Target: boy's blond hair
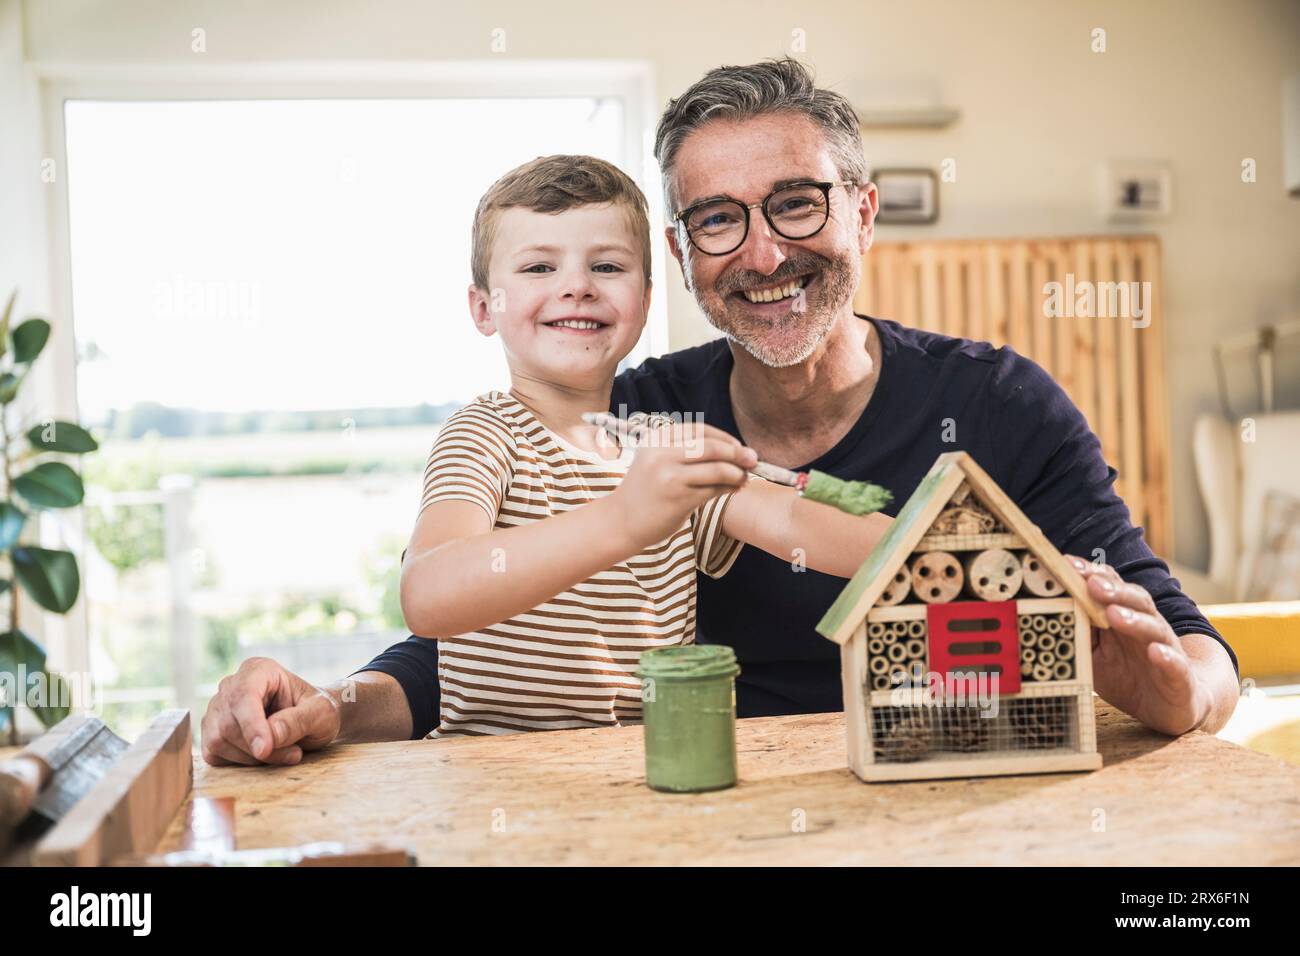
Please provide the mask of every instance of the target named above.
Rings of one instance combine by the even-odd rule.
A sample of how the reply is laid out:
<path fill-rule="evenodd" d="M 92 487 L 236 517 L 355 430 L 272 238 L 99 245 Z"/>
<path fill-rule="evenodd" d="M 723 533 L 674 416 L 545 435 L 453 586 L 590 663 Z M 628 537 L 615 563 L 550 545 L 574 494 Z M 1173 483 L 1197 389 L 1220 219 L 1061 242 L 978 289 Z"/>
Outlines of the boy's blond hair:
<path fill-rule="evenodd" d="M 646 283 L 650 281 L 651 259 L 648 205 L 644 195 L 633 180 L 611 163 L 587 155 L 554 155 L 537 158 L 508 172 L 489 188 L 479 202 L 473 222 L 471 264 L 473 282 L 481 289 L 488 290 L 488 271 L 497 218 L 501 210 L 512 207 L 523 207 L 540 213 L 556 213 L 584 205 L 615 203 L 623 205 L 633 232 L 642 247 L 642 262 Z"/>

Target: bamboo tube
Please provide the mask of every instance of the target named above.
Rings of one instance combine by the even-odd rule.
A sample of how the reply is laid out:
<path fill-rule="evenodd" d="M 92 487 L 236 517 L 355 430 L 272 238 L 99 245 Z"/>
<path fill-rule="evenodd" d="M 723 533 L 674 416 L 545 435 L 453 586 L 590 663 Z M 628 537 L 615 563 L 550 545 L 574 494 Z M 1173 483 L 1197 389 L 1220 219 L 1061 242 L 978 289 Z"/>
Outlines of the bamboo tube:
<path fill-rule="evenodd" d="M 892 643 L 888 645 L 887 654 L 888 660 L 893 663 L 901 663 L 907 659 L 907 653 L 906 646 L 901 643 Z"/>
<path fill-rule="evenodd" d="M 908 637 L 913 639 L 920 638 L 924 638 L 926 634 L 926 626 L 924 621 L 918 620 L 908 621 Z"/>
<path fill-rule="evenodd" d="M 1051 650 L 1040 650 L 1038 654 L 1038 663 L 1050 666 L 1054 665 L 1057 659 L 1055 653 Z"/>
<path fill-rule="evenodd" d="M 1060 619 L 1063 626 L 1073 627 L 1075 622 L 1073 612 L 1068 611 L 1060 613 Z"/>
<path fill-rule="evenodd" d="M 1038 634 L 1029 628 L 1025 628 L 1020 631 L 1020 643 L 1022 647 L 1036 647 Z"/>
<path fill-rule="evenodd" d="M 1037 656 L 1037 651 L 1033 648 L 1026 647 L 1021 649 L 1020 660 L 1024 663 L 1032 664 L 1036 662 Z"/>
<path fill-rule="evenodd" d="M 890 689 L 889 680 L 887 674 L 872 674 L 872 687 L 876 690 L 886 690 Z"/>
<path fill-rule="evenodd" d="M 1037 632 L 1042 633 L 1046 628 L 1046 617 L 1043 615 L 1034 615 L 1031 619 L 1031 627 Z"/>
<path fill-rule="evenodd" d="M 1050 651 L 1054 649 L 1057 643 L 1057 639 L 1049 633 L 1041 633 L 1038 638 L 1037 645 L 1041 651 Z"/>
<path fill-rule="evenodd" d="M 1054 666 L 1054 675 L 1057 680 L 1067 680 L 1073 678 L 1073 667 L 1071 662 L 1067 661 L 1058 661 Z"/>
<path fill-rule="evenodd" d="M 943 551 L 926 551 L 917 556 L 911 566 L 913 592 L 925 603 L 947 603 L 960 594 L 964 580 L 964 574 L 960 563 L 951 553 Z"/>
<path fill-rule="evenodd" d="M 1062 626 L 1058 618 L 1052 617 L 1047 620 L 1046 629 L 1049 634 L 1056 635 L 1060 634 Z"/>
<path fill-rule="evenodd" d="M 889 669 L 889 661 L 884 655 L 870 658 L 869 667 L 872 674 L 879 675 L 887 674 Z"/>
<path fill-rule="evenodd" d="M 1032 678 L 1033 664 L 1032 662 L 1022 662 L 1020 666 L 1020 673 L 1023 678 Z"/>
<path fill-rule="evenodd" d="M 883 622 L 875 621 L 868 624 L 867 634 L 869 638 L 882 638 L 887 627 Z"/>
<path fill-rule="evenodd" d="M 1074 641 L 1062 640 L 1057 643 L 1055 650 L 1058 659 L 1067 660 L 1073 659 L 1075 650 Z"/>
<path fill-rule="evenodd" d="M 1049 573 L 1047 569 L 1032 552 L 1026 551 L 1021 554 L 1020 558 L 1023 575 L 1023 586 L 1030 593 L 1039 597 L 1057 597 L 1064 591 L 1058 581 Z"/>
<path fill-rule="evenodd" d="M 1063 640 L 1072 640 L 1074 637 L 1074 630 L 1073 626 L 1063 624 L 1061 630 L 1059 637 Z"/>
<path fill-rule="evenodd" d="M 905 565 L 897 571 L 876 602 L 878 606 L 889 606 L 896 605 L 904 601 L 911 591 L 911 579 L 910 570 Z"/>
<path fill-rule="evenodd" d="M 908 657 L 914 660 L 919 660 L 923 658 L 925 654 L 925 641 L 915 638 L 908 641 L 906 645 L 906 649 Z"/>
<path fill-rule="evenodd" d="M 994 548 L 969 554 L 964 561 L 966 591 L 975 598 L 985 601 L 1003 601 L 1013 599 L 1020 589 L 1023 578 L 1023 571 L 1019 561 L 1009 550 L 998 548 Z"/>
<path fill-rule="evenodd" d="M 868 641 L 868 648 L 869 652 L 873 657 L 885 654 L 884 653 L 885 644 L 882 638 L 873 638 Z"/>
<path fill-rule="evenodd" d="M 1032 674 L 1035 681 L 1043 682 L 1050 681 L 1052 677 L 1052 669 L 1046 665 L 1039 663 L 1035 663 Z"/>

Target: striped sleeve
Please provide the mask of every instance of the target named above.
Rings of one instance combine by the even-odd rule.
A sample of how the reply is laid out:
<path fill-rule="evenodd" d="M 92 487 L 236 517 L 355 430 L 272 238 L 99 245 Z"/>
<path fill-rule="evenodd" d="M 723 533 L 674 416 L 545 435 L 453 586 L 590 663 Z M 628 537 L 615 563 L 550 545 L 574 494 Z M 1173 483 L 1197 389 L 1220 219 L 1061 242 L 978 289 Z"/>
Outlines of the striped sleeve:
<path fill-rule="evenodd" d="M 418 517 L 430 503 L 446 500 L 468 500 L 481 506 L 491 521 L 495 522 L 510 483 L 515 452 L 514 440 L 508 424 L 496 410 L 484 403 L 475 403 L 461 409 L 448 418 L 435 439 L 427 463 Z"/>
<path fill-rule="evenodd" d="M 694 540 L 695 564 L 698 569 L 712 578 L 719 578 L 725 575 L 739 555 L 743 542 L 727 535 L 723 529 L 723 515 L 734 493 L 727 493 L 710 499 L 694 511 L 691 516 L 691 527 Z"/>

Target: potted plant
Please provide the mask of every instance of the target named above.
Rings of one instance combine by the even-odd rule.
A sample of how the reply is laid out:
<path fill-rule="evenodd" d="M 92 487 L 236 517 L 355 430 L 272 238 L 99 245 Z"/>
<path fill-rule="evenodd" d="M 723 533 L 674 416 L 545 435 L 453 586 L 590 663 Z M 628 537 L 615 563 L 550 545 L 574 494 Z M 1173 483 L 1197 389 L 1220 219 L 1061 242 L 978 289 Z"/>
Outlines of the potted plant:
<path fill-rule="evenodd" d="M 20 590 L 47 611 L 64 614 L 75 604 L 81 587 L 77 560 L 71 552 L 41 548 L 21 541 L 30 513 L 46 509 L 75 507 L 83 501 L 84 486 L 77 472 L 60 460 L 43 460 L 48 453 L 83 455 L 99 448 L 92 436 L 77 424 L 50 419 L 11 432 L 11 408 L 34 363 L 50 337 L 50 323 L 34 316 L 10 329 L 16 291 L 10 296 L 0 321 L 0 467 L 3 471 L 3 495 L 0 499 L 0 555 L 7 559 L 7 575 L 0 577 L 0 599 L 8 596 L 8 627 L 0 636 L 0 674 L 9 674 L 8 687 L 14 699 L 0 700 L 0 734 L 7 728 L 11 744 L 18 744 L 16 708 L 26 701 L 34 680 L 44 683 L 44 695 L 31 710 L 44 726 L 50 727 L 68 715 L 69 690 L 64 677 L 46 668 L 46 650 L 20 628 Z"/>

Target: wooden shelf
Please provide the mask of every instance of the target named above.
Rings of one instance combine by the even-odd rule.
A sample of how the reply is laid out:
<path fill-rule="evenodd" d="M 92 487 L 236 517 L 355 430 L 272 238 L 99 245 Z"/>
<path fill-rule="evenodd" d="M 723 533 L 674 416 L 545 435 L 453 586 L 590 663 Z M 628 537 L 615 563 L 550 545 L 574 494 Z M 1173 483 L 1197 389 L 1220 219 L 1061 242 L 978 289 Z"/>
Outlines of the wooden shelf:
<path fill-rule="evenodd" d="M 1018 597 L 1013 599 L 1017 603 L 1017 616 L 1039 614 L 1055 614 L 1076 611 L 1074 599 L 1068 596 L 1054 598 Z M 897 605 L 877 607 L 872 609 L 867 616 L 868 623 L 918 620 L 925 620 L 927 616 L 926 609 L 931 605 L 924 603 L 904 603 Z M 962 594 L 956 601 L 967 602 L 975 600 Z M 1021 596 L 1025 593 L 1022 587 Z"/>
<path fill-rule="evenodd" d="M 1092 771 L 1102 768 L 1102 756 L 1096 752 L 1073 752 L 1056 749 L 1040 751 L 1033 750 L 1000 752 L 987 756 L 976 754 L 959 758 L 955 755 L 946 755 L 943 759 L 908 762 L 876 762 L 866 765 L 858 775 L 867 782 L 934 779 L 949 777 L 976 777 L 996 775 Z"/>
<path fill-rule="evenodd" d="M 926 610 L 930 605 L 923 603 L 907 603 L 897 605 L 873 608 L 867 615 L 868 624 L 875 622 L 887 622 L 921 620 L 925 620 L 927 616 Z"/>
<path fill-rule="evenodd" d="M 1053 598 L 1017 597 L 1017 615 L 1056 614 L 1076 611 L 1074 599 L 1068 596 Z"/>
<path fill-rule="evenodd" d="M 1019 535 L 1012 533 L 992 533 L 959 535 L 937 534 L 923 536 L 913 550 L 913 552 L 939 550 L 948 551 L 985 550 L 994 548 L 1009 549 L 1026 549 L 1028 544 Z"/>
<path fill-rule="evenodd" d="M 937 106 L 933 107 L 905 108 L 860 108 L 856 110 L 860 126 L 865 129 L 943 129 L 955 123 L 960 117 L 960 111 L 954 108 Z"/>
<path fill-rule="evenodd" d="M 1041 682 L 1022 680 L 1021 691 L 1014 693 L 1004 693 L 999 695 L 1000 703 L 1020 699 L 1029 699 L 1063 697 L 1076 697 L 1092 692 L 1092 688 L 1076 679 L 1065 681 L 1055 681 Z M 888 690 L 871 690 L 869 694 L 870 704 L 873 708 L 895 706 L 893 697 L 897 689 Z M 922 705 L 927 698 L 926 688 L 909 688 L 907 692 L 916 705 Z"/>

